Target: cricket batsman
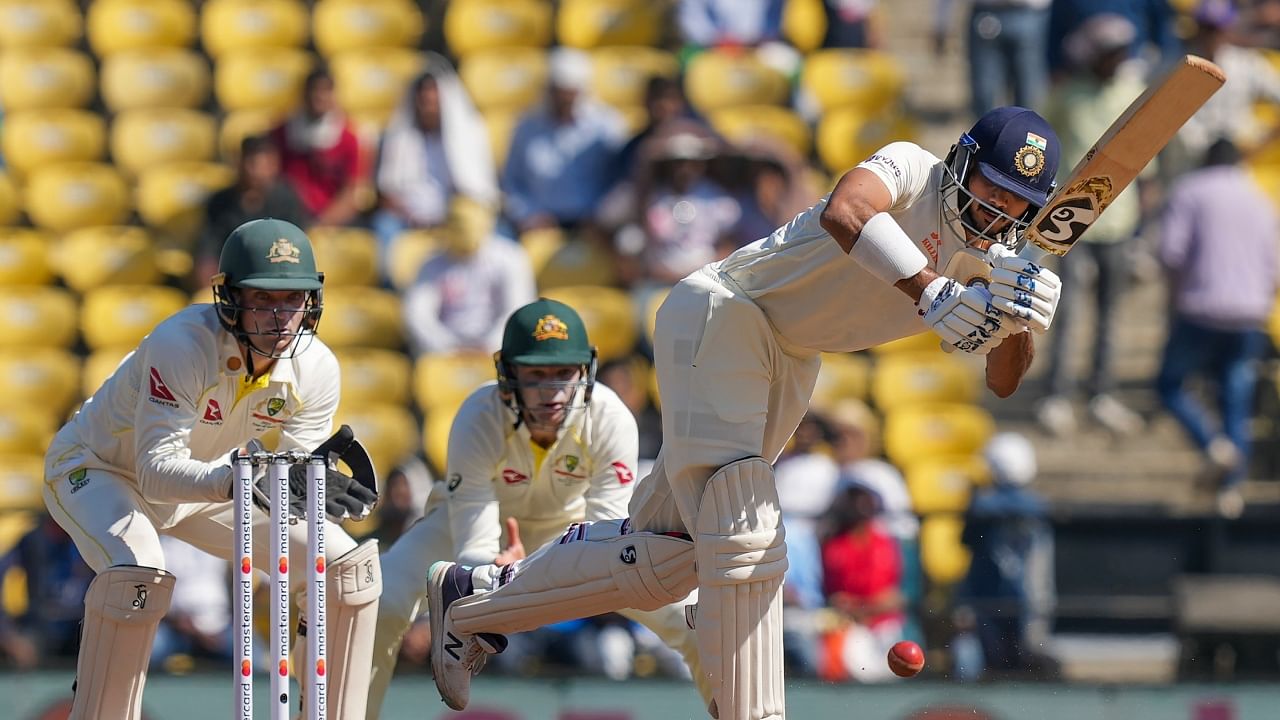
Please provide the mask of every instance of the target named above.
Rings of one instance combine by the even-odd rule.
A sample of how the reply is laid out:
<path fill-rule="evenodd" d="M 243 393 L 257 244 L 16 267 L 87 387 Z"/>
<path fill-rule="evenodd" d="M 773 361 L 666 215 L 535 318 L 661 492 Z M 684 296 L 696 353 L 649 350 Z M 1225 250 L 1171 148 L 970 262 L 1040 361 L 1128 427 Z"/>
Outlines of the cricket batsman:
<path fill-rule="evenodd" d="M 1013 394 L 1033 357 L 1032 331 L 1048 329 L 1060 298 L 1058 276 L 1013 254 L 1029 221 L 1052 192 L 1060 154 L 1058 138 L 1044 119 L 1023 107 L 1001 107 L 985 115 L 953 146 L 945 161 L 908 141 L 889 144 L 844 175 L 830 194 L 770 235 L 692 273 L 674 287 L 657 314 L 654 351 L 662 402 L 664 444 L 653 472 L 639 484 L 629 504 L 630 522 L 616 537 L 588 527 L 585 540 L 550 545 L 504 569 L 438 563 L 429 570 L 428 609 L 441 630 L 432 637 L 435 683 L 450 706 L 466 705 L 471 674 L 484 654 L 501 650 L 500 634 L 625 607 L 654 609 L 676 601 L 697 586 L 700 598 L 689 619 L 695 624 L 699 657 L 713 691 L 708 713 L 721 720 L 769 720 L 785 718 L 780 586 L 788 563 L 772 464 L 805 414 L 819 367 L 819 352 L 852 352 L 932 329 L 951 350 L 986 356 L 986 384 L 1000 398 Z M 950 265 L 975 255 L 984 258 L 989 277 L 969 286 L 948 275 Z"/>
<path fill-rule="evenodd" d="M 367 516 L 377 499 L 376 483 L 367 455 L 346 426 L 330 437 L 339 395 L 339 367 L 334 355 L 314 334 L 322 312 L 322 274 L 317 271 L 310 240 L 298 227 L 279 219 L 257 219 L 239 226 L 227 238 L 213 282 L 214 303 L 193 305 L 160 322 L 56 435 L 46 455 L 44 498 L 49 512 L 73 540 L 96 575 L 87 592 L 71 719 L 138 719 L 154 632 L 167 610 L 176 578 L 167 569 L 158 535 L 172 535 L 220 558 L 233 559 L 232 455 L 242 449 L 323 451 L 347 461 L 356 478 L 331 468 L 326 475 L 328 589 L 328 717 L 351 720 L 363 717 L 381 581 L 376 541 L 358 544 L 335 522 Z M 303 558 L 307 547 L 305 467 L 295 466 L 290 473 L 291 513 L 300 520 L 290 527 L 290 553 Z M 268 512 L 254 513 L 254 567 L 269 569 Z M 271 490 L 262 476 L 255 499 L 265 511 Z M 290 567 L 291 582 L 305 586 L 305 562 Z"/>
<path fill-rule="evenodd" d="M 423 517 L 383 555 L 384 589 L 380 606 L 367 719 L 376 720 L 395 665 L 401 640 L 417 615 L 427 590 L 427 570 L 434 561 L 452 559 L 467 565 L 510 567 L 524 556 L 524 541 L 534 549 L 555 540 L 581 541 L 591 532 L 618 535 L 625 522 L 637 467 L 638 435 L 634 416 L 612 389 L 595 383 L 596 355 L 579 314 L 566 304 L 544 298 L 516 309 L 506 322 L 501 349 L 496 355 L 497 381 L 482 386 L 466 399 L 456 416 L 450 432 L 445 480 L 432 491 Z M 684 617 L 684 595 L 648 613 L 620 606 L 618 612 L 651 628 L 666 644 L 682 653 L 695 679 L 700 677 L 695 638 Z M 492 590 L 499 578 L 487 575 L 479 588 Z M 710 700 L 710 685 L 699 683 L 705 702 Z M 433 633 L 439 623 L 432 617 Z"/>

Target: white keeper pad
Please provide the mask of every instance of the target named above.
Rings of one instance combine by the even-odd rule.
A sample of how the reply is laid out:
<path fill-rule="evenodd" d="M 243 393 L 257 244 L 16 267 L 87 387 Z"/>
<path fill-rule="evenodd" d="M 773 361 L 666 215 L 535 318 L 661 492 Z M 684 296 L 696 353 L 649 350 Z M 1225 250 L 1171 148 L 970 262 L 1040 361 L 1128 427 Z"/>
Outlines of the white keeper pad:
<path fill-rule="evenodd" d="M 141 700 L 156 629 L 169 608 L 176 576 L 163 570 L 129 565 L 110 567 L 98 574 L 91 583 L 85 597 L 85 610 L 78 661 L 74 704 L 70 720 L 106 719 L 137 720 L 141 717 Z"/>
<path fill-rule="evenodd" d="M 696 521 L 695 549 L 699 590 L 695 629 L 704 672 L 708 673 L 720 720 L 764 720 L 784 717 L 781 584 L 788 565 L 779 503 L 772 466 L 759 456 L 733 462 L 717 470 L 708 481 L 701 500 Z"/>
<path fill-rule="evenodd" d="M 622 534 L 626 519 L 573 524 L 559 541 L 549 543 L 528 558 L 516 564 L 513 577 L 495 591 L 474 594 L 453 603 L 450 613 L 457 629 L 468 632 L 512 633 L 526 631 L 549 624 L 630 608 L 652 611 L 685 598 L 696 586 L 692 547 L 689 540 L 644 532 Z"/>

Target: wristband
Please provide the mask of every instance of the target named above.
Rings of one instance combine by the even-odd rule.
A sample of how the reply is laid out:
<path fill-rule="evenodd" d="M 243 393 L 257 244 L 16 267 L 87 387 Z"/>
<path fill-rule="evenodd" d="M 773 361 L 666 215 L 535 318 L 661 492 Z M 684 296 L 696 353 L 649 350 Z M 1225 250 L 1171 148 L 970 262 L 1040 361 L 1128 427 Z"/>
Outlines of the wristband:
<path fill-rule="evenodd" d="M 882 212 L 873 216 L 865 223 L 857 241 L 853 245 L 850 255 L 858 264 L 889 285 L 914 276 L 926 267 L 928 263 L 924 255 L 890 215 Z"/>

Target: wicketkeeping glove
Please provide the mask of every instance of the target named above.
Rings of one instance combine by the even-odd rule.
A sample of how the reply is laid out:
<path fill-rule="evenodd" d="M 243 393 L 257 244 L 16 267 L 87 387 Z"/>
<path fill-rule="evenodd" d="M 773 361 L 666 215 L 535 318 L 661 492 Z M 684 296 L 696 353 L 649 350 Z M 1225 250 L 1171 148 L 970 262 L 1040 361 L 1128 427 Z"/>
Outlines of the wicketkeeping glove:
<path fill-rule="evenodd" d="M 376 475 L 371 459 L 348 425 L 342 425 L 334 435 L 315 449 L 314 454 L 323 454 L 327 460 L 325 472 L 326 514 L 335 523 L 349 518 L 363 520 L 370 514 L 378 499 Z M 289 469 L 290 514 L 300 518 L 307 518 L 307 464 L 293 464 Z M 255 481 L 254 503 L 269 512 L 271 486 L 268 472 L 262 472 Z M 353 474 L 348 475 L 337 469 L 338 459 L 346 464 Z M 257 449 L 252 441 L 250 453 Z"/>
<path fill-rule="evenodd" d="M 993 296 L 992 303 L 1003 312 L 1018 319 L 1019 323 L 1041 334 L 1049 329 L 1059 303 L 1061 291 L 1061 281 L 1058 275 L 1038 264 L 1019 257 L 1010 249 L 1000 244 L 993 244 L 988 251 L 988 261 L 992 265 L 990 291 Z"/>
<path fill-rule="evenodd" d="M 967 287 L 948 277 L 938 277 L 927 286 L 916 306 L 925 324 L 942 338 L 944 345 L 967 353 L 984 355 L 988 353 L 1015 329 L 1013 322 L 991 303 L 991 294 L 981 287 Z"/>

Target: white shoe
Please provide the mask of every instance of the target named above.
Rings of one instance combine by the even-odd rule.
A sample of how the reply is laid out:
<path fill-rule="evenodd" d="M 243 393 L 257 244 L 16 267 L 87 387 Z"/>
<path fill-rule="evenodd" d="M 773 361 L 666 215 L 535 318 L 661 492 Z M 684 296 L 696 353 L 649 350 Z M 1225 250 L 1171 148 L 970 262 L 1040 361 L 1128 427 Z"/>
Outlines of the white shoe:
<path fill-rule="evenodd" d="M 1218 513 L 1223 517 L 1227 519 L 1236 519 L 1240 517 L 1243 511 L 1245 504 L 1243 496 L 1239 489 L 1234 487 L 1229 487 L 1219 491 L 1216 498 L 1216 502 Z"/>
<path fill-rule="evenodd" d="M 1105 393 L 1094 396 L 1089 403 L 1089 410 L 1092 417 L 1099 423 L 1114 433 L 1121 435 L 1130 435 L 1141 431 L 1145 425 L 1143 418 L 1111 395 Z"/>
<path fill-rule="evenodd" d="M 1242 460 L 1240 451 L 1229 438 L 1221 435 L 1213 437 L 1206 450 L 1206 454 L 1215 467 L 1224 472 L 1235 470 Z"/>
<path fill-rule="evenodd" d="M 503 635 L 484 633 L 473 635 L 455 629 L 448 610 L 454 601 L 472 594 L 473 588 L 470 568 L 463 567 L 451 562 L 440 561 L 433 564 L 428 571 L 427 603 L 432 635 L 431 664 L 435 683 L 443 701 L 453 710 L 463 710 L 468 703 L 471 677 L 482 669 L 489 655 L 502 652 L 507 647 L 507 639 Z"/>
<path fill-rule="evenodd" d="M 1077 426 L 1073 408 L 1070 401 L 1064 397 L 1056 395 L 1052 395 L 1040 402 L 1035 410 L 1036 420 L 1045 430 L 1057 437 L 1065 437 L 1075 433 Z"/>

